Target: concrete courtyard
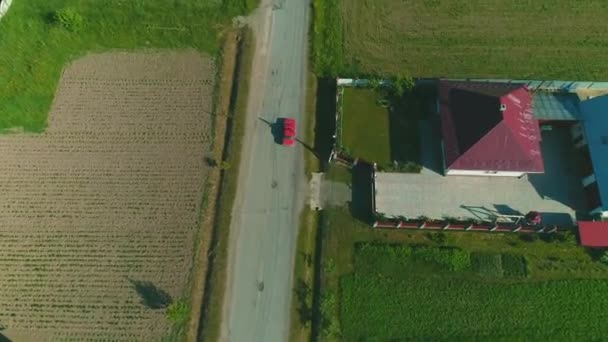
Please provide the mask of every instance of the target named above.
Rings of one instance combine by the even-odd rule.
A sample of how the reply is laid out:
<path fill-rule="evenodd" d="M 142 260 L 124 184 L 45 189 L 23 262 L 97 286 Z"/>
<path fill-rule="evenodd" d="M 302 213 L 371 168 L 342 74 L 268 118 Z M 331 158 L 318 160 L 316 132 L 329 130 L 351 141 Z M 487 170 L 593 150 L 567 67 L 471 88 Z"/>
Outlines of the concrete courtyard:
<path fill-rule="evenodd" d="M 377 172 L 376 177 L 376 210 L 388 216 L 404 216 L 410 218 L 424 216 L 435 219 L 448 218 L 469 218 L 492 221 L 496 214 L 508 215 L 538 211 L 542 214 L 543 224 L 552 224 L 569 227 L 575 221 L 577 214 L 586 211 L 582 187 L 574 162 L 570 136 L 567 128 L 555 128 L 551 131 L 543 132 L 541 145 L 545 167 L 545 174 L 529 175 L 520 179 L 508 177 L 446 176 L 441 175 L 441 157 L 439 133 L 435 125 L 425 121 L 421 123 L 422 163 L 425 169 L 419 174 L 389 173 Z"/>

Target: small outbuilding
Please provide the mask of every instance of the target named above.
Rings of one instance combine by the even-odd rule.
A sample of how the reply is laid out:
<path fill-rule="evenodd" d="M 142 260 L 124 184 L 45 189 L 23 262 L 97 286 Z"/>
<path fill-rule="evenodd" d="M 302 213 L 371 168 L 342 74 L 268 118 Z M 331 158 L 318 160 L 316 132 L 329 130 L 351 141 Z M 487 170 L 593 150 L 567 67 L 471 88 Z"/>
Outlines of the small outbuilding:
<path fill-rule="evenodd" d="M 439 108 L 442 130 L 443 167 L 445 175 L 507 176 L 519 177 L 529 173 L 544 173 L 544 167 L 540 145 L 541 137 L 538 122 L 533 113 L 532 97 L 526 86 L 518 84 L 478 82 L 460 82 L 441 80 L 439 84 Z"/>

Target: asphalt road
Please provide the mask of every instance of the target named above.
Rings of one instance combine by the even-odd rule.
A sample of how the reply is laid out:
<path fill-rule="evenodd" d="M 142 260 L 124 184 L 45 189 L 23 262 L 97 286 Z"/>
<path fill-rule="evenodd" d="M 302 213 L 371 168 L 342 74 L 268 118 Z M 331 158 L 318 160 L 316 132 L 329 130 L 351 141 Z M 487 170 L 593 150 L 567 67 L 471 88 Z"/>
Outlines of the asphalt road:
<path fill-rule="evenodd" d="M 298 143 L 293 147 L 285 147 L 275 143 L 268 123 L 273 123 L 278 117 L 293 117 L 298 121 L 300 131 L 304 124 L 305 81 L 307 62 L 307 35 L 310 11 L 309 0 L 263 0 L 261 7 L 250 20 L 256 34 L 256 49 L 251 80 L 247 118 L 247 131 L 244 141 L 243 157 L 240 167 L 240 176 L 233 214 L 230 239 L 228 279 L 224 307 L 221 341 L 247 341 L 282 342 L 288 340 L 294 261 L 300 211 L 303 207 L 307 189 L 304 172 L 303 147 Z"/>

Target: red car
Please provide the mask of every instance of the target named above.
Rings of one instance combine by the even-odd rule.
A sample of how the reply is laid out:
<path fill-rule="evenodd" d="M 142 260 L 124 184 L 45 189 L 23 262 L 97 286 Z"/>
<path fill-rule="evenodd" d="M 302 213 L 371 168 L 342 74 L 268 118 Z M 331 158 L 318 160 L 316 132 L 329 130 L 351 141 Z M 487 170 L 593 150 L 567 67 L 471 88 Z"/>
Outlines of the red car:
<path fill-rule="evenodd" d="M 285 118 L 281 120 L 282 122 L 282 144 L 285 146 L 292 146 L 295 144 L 296 128 L 296 120 L 292 118 Z"/>

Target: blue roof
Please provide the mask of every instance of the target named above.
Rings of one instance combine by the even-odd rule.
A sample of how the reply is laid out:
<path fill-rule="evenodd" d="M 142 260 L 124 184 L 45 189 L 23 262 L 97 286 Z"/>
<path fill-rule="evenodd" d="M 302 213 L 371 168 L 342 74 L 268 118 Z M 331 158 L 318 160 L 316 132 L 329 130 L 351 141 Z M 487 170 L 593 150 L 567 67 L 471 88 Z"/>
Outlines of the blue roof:
<path fill-rule="evenodd" d="M 576 121 L 580 119 L 580 115 L 578 105 L 579 100 L 577 94 L 561 92 L 559 93 L 555 92 L 537 91 L 533 93 L 533 107 L 534 115 L 537 120 L 555 120 Z"/>
<path fill-rule="evenodd" d="M 602 210 L 608 210 L 608 96 L 600 96 L 592 99 L 580 102 L 580 106 L 585 135 L 589 149 L 590 154 L 602 204 Z"/>

